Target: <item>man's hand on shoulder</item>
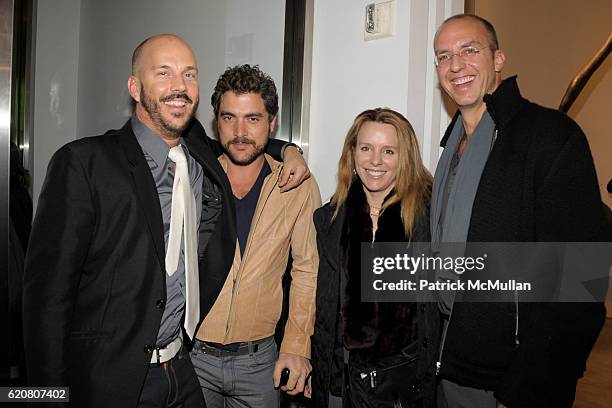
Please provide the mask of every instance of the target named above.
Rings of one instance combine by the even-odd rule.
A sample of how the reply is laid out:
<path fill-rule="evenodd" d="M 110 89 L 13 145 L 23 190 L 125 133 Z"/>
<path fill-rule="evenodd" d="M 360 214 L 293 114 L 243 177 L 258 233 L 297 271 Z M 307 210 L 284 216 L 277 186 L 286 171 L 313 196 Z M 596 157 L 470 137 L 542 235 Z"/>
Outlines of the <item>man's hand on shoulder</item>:
<path fill-rule="evenodd" d="M 281 373 L 284 368 L 288 368 L 290 372 L 289 378 L 287 384 L 280 389 L 286 392 L 290 395 L 296 395 L 304 391 L 307 378 L 312 369 L 310 362 L 307 358 L 291 353 L 280 352 L 274 370 L 274 384 L 277 388 L 280 382 Z"/>
<path fill-rule="evenodd" d="M 282 192 L 288 191 L 298 186 L 303 182 L 310 177 L 310 172 L 304 159 L 296 147 L 292 146 L 288 146 L 285 150 L 283 160 L 284 165 L 279 180 L 279 186 Z"/>

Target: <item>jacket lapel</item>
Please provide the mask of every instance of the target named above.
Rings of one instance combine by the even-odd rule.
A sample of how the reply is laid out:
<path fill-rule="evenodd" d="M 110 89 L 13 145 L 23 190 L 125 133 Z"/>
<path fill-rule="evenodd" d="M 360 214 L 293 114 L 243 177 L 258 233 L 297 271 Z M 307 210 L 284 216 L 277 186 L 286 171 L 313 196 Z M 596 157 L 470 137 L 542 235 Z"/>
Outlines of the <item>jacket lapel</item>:
<path fill-rule="evenodd" d="M 128 120 L 128 121 L 121 130 L 122 135 L 119 139 L 124 153 L 130 165 L 133 182 L 133 186 L 146 219 L 148 228 L 151 235 L 161 269 L 165 274 L 165 251 L 162 216 L 158 193 L 149 167 Z"/>

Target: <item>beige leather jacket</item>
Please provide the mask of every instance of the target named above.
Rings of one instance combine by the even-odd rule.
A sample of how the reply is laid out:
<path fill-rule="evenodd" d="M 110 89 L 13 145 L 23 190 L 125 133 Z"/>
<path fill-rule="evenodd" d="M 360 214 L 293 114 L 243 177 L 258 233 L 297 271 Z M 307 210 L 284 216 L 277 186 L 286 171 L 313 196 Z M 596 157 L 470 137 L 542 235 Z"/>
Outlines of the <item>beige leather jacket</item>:
<path fill-rule="evenodd" d="M 265 178 L 253 218 L 243 259 L 237 242 L 232 268 L 218 298 L 196 334 L 196 338 L 205 341 L 227 344 L 262 339 L 273 335 L 281 313 L 283 296 L 282 277 L 286 269 L 290 250 L 293 260 L 291 272 L 292 280 L 290 289 L 289 314 L 280 351 L 310 358 L 310 337 L 313 333 L 315 313 L 315 296 L 319 258 L 316 245 L 316 235 L 313 219 L 313 211 L 321 206 L 320 194 L 316 181 L 311 177 L 293 190 L 281 194 L 277 186 L 282 164 L 264 155 L 273 172 Z M 221 155 L 220 162 L 226 168 L 225 158 Z"/>

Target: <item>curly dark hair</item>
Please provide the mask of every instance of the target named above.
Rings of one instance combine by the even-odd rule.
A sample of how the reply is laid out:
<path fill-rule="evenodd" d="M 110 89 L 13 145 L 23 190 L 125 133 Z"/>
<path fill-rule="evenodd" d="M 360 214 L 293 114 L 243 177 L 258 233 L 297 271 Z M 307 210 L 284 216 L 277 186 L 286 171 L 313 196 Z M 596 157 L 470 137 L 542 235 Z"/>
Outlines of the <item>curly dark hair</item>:
<path fill-rule="evenodd" d="M 216 84 L 214 91 L 211 97 L 211 103 L 216 117 L 218 117 L 222 95 L 226 92 L 231 91 L 237 94 L 254 93 L 259 94 L 262 98 L 264 102 L 266 110 L 269 115 L 269 120 L 272 120 L 279 111 L 277 89 L 271 77 L 260 70 L 258 65 L 251 66 L 247 64 L 235 66 L 227 69 L 220 77 Z"/>

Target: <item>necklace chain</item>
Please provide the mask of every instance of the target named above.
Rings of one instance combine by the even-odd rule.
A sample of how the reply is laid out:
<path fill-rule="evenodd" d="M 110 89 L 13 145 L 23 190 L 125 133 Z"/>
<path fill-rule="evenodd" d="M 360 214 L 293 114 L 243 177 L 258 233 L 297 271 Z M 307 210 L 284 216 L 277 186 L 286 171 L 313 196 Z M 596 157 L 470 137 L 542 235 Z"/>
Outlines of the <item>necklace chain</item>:
<path fill-rule="evenodd" d="M 370 215 L 379 216 L 381 212 L 382 207 L 377 207 L 370 205 Z"/>

